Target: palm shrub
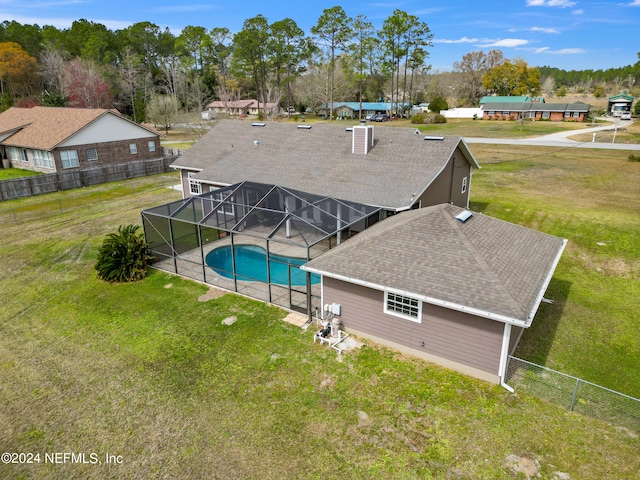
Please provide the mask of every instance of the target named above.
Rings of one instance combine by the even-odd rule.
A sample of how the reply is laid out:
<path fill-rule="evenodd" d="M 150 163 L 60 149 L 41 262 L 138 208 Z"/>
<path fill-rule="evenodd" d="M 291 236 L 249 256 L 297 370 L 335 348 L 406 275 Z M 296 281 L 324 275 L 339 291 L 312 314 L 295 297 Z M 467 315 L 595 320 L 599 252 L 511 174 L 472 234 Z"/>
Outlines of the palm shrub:
<path fill-rule="evenodd" d="M 146 276 L 148 263 L 153 258 L 142 235 L 138 233 L 139 225 L 120 225 L 117 233 L 108 234 L 98 251 L 98 259 L 95 267 L 101 279 L 110 282 L 127 282 L 140 280 Z"/>

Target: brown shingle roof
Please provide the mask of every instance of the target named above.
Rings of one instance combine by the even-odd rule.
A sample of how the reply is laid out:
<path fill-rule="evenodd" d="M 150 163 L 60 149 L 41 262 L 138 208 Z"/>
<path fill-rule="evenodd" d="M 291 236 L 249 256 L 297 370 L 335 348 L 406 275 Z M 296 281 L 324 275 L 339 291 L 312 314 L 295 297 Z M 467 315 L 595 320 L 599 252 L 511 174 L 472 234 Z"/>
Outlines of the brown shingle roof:
<path fill-rule="evenodd" d="M 564 247 L 565 240 L 517 225 L 476 213 L 464 223 L 454 218 L 462 209 L 453 205 L 444 204 L 405 212 L 384 220 L 306 264 L 305 268 L 349 279 L 355 283 L 366 283 L 394 289 L 431 299 L 435 303 L 456 305 L 490 318 L 529 326 Z"/>
<path fill-rule="evenodd" d="M 258 101 L 254 99 L 249 99 L 245 100 L 228 101 L 226 102 L 219 100 L 214 101 L 207 105 L 207 108 L 237 108 L 241 109 L 253 107 L 256 108 L 258 107 Z M 265 104 L 265 103 L 260 102 L 260 107 L 273 108 L 277 106 L 277 103 L 269 102 Z"/>
<path fill-rule="evenodd" d="M 10 145 L 49 151 L 103 115 L 116 115 L 126 121 L 130 121 L 118 114 L 115 110 L 49 107 L 17 108 L 13 107 L 0 114 L 0 133 L 12 131 L 18 129 L 18 131 L 2 142 Z"/>
<path fill-rule="evenodd" d="M 468 162 L 478 168 L 477 163 L 460 137 L 446 137 L 442 140 L 427 141 L 412 128 L 379 127 L 374 130 L 375 144 L 367 155 L 352 154 L 352 135 L 344 126 L 329 124 L 313 124 L 309 129 L 300 129 L 294 124 L 272 122 L 263 127 L 253 126 L 250 121 L 223 120 L 178 159 L 172 166 L 201 170 L 195 178 L 203 181 L 225 185 L 235 184 L 246 180 L 272 184 L 375 206 L 400 209 L 409 207 L 443 169 L 459 146 Z"/>

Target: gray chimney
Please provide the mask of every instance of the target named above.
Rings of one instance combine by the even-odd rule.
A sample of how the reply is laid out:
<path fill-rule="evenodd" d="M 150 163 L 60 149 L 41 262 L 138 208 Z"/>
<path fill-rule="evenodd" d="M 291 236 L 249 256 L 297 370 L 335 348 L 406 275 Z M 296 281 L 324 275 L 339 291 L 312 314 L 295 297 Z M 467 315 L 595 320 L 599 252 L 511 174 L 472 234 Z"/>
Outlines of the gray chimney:
<path fill-rule="evenodd" d="M 367 126 L 363 121 L 360 125 L 352 127 L 352 153 L 362 155 L 367 154 L 373 146 L 374 142 L 374 130 L 373 126 Z"/>

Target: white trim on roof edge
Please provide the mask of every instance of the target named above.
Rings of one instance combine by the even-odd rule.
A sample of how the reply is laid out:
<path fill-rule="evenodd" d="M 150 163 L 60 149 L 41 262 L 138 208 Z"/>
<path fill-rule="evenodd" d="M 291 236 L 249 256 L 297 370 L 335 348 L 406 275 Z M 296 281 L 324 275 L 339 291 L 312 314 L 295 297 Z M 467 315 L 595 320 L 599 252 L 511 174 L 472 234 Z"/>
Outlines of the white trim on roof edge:
<path fill-rule="evenodd" d="M 500 314 L 490 312 L 472 307 L 459 304 L 403 290 L 392 288 L 366 281 L 342 275 L 335 274 L 303 265 L 299 269 L 324 276 L 385 292 L 391 292 L 415 298 L 427 303 L 458 311 L 485 318 L 526 328 L 530 326 L 531 322 Z"/>
<path fill-rule="evenodd" d="M 533 319 L 537 311 L 550 282 L 568 241 L 567 239 L 563 239 L 562 245 L 558 252 L 548 273 L 539 292 L 533 307 L 527 318 L 527 327 L 530 326 Z"/>

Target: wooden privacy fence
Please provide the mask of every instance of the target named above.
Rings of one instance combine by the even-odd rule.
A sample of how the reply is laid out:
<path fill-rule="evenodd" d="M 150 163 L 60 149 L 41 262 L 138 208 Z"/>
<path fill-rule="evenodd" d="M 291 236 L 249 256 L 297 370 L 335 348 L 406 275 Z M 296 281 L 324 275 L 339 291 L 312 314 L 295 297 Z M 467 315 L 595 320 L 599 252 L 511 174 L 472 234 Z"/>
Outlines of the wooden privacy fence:
<path fill-rule="evenodd" d="M 166 153 L 163 148 L 163 154 L 171 154 L 159 159 L 135 161 L 120 164 L 100 166 L 89 169 L 61 172 L 1 181 L 0 186 L 0 200 L 4 201 L 14 199 L 67 190 L 127 179 L 163 173 L 171 171 L 169 165 L 177 158 L 179 151 L 168 149 Z"/>

